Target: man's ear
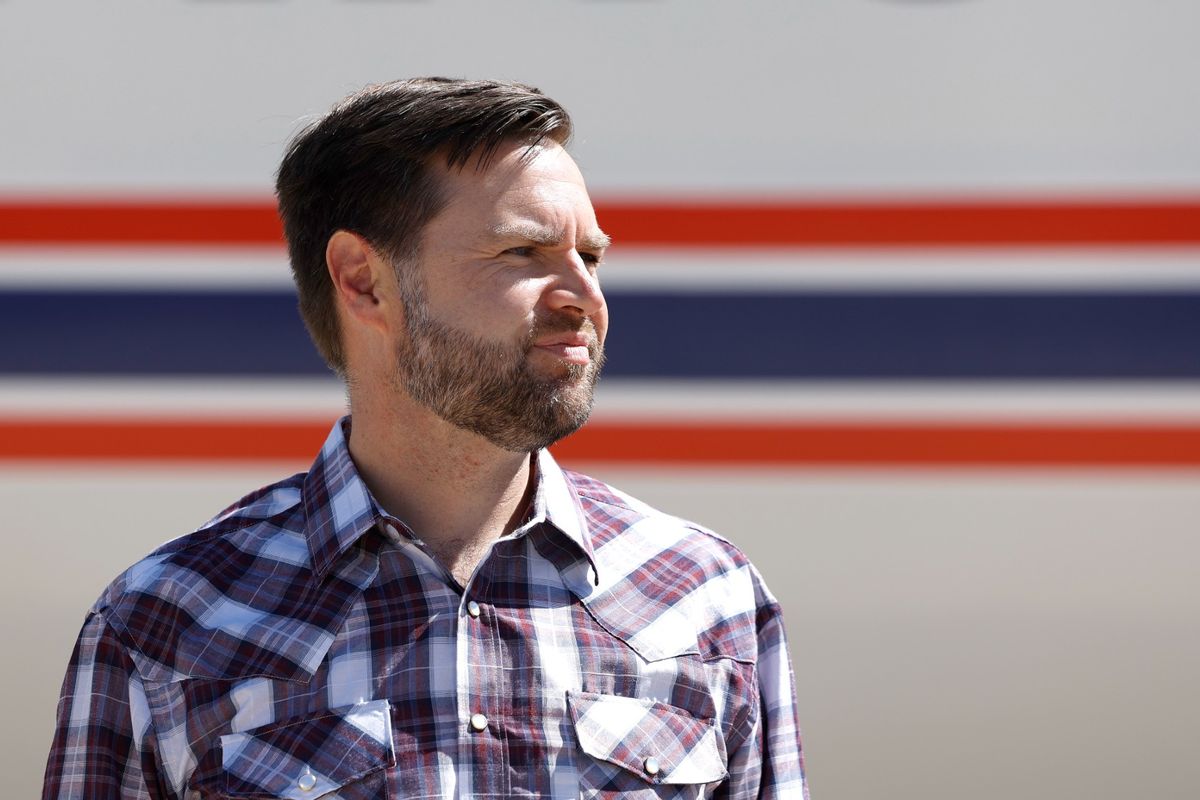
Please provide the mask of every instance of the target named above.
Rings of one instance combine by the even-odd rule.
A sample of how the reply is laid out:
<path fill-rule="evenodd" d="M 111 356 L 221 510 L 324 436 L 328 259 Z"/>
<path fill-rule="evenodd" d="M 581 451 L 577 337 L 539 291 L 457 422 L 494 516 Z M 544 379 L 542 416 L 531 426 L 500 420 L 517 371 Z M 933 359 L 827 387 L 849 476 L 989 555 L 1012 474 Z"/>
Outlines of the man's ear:
<path fill-rule="evenodd" d="M 384 312 L 387 299 L 386 295 L 388 287 L 386 271 L 390 272 L 390 268 L 367 241 L 357 234 L 344 230 L 336 230 L 327 242 L 326 253 L 327 268 L 333 284 L 335 298 L 345 322 L 356 321 L 367 326 L 386 329 L 387 323 Z"/>

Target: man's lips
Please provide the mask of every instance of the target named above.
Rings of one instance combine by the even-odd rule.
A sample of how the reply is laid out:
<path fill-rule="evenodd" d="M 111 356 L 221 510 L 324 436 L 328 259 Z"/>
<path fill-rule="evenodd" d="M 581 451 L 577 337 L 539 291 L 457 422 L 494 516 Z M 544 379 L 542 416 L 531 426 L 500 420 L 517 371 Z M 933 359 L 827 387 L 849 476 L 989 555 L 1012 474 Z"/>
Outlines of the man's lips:
<path fill-rule="evenodd" d="M 568 363 L 585 365 L 591 362 L 590 347 L 592 339 L 583 333 L 564 333 L 547 337 L 535 343 L 534 348 L 547 352 Z"/>

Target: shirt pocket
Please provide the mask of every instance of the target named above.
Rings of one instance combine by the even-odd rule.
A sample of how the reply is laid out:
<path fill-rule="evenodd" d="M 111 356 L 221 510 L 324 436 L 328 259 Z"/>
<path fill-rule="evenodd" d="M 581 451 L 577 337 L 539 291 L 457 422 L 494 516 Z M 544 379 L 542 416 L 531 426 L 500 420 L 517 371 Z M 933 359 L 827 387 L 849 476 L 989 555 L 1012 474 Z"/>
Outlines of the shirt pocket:
<path fill-rule="evenodd" d="M 720 783 L 727 775 L 727 759 L 722 738 L 714 721 L 694 716 L 684 709 L 658 702 L 589 692 L 568 691 L 568 707 L 579 747 L 590 759 L 580 765 L 581 789 L 584 797 L 646 796 L 651 797 L 701 797 L 706 785 Z"/>
<path fill-rule="evenodd" d="M 233 798 L 285 798 L 289 800 L 311 800 L 331 796 L 346 800 L 384 800 L 387 796 L 387 770 L 396 763 L 388 700 L 378 700 L 320 712 L 313 716 L 287 720 L 243 732 L 220 736 L 222 769 L 219 783 L 222 796 Z"/>

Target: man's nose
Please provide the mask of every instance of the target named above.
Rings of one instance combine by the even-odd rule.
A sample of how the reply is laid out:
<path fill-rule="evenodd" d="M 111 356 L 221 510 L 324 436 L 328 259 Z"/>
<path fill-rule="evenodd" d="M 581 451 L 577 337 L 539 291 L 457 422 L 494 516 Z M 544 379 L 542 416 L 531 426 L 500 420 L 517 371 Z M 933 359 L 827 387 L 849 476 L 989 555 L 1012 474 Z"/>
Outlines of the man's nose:
<path fill-rule="evenodd" d="M 578 252 L 572 249 L 568 251 L 560 258 L 555 271 L 555 281 L 547 297 L 548 304 L 555 310 L 576 310 L 584 316 L 591 317 L 604 308 L 605 302 L 594 268 L 590 268 Z"/>

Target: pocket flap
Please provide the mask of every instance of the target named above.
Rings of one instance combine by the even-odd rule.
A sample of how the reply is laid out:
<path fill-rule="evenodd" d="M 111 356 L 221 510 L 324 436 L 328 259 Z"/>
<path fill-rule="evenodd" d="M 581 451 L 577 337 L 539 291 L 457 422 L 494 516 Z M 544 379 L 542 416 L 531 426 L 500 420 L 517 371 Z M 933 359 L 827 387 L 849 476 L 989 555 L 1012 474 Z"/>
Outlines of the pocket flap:
<path fill-rule="evenodd" d="M 314 800 L 395 764 L 395 757 L 388 700 L 378 700 L 321 712 L 315 716 L 287 720 L 244 732 L 220 736 L 224 791 L 231 797 L 275 797 L 291 800 Z M 378 792 L 360 795 L 386 797 L 381 771 Z"/>
<path fill-rule="evenodd" d="M 726 778 L 727 770 L 723 742 L 713 721 L 694 717 L 685 710 L 662 703 L 588 692 L 568 692 L 568 702 L 577 738 L 582 749 L 588 755 L 617 765 L 654 784 L 700 784 L 716 782 Z"/>

